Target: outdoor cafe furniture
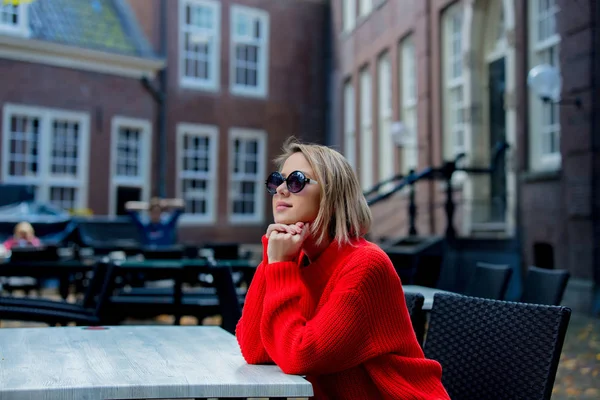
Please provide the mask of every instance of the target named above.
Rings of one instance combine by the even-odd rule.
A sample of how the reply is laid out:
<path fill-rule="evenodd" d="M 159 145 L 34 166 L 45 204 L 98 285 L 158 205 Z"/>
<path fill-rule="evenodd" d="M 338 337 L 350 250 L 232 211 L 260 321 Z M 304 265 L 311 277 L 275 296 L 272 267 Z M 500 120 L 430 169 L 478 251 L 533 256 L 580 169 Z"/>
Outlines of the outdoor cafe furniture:
<path fill-rule="evenodd" d="M 527 272 L 522 295 L 519 301 L 524 302 L 538 304 L 559 305 L 561 301 L 567 285 L 570 275 L 568 271 L 563 269 L 554 270 L 539 268 L 534 266 L 530 266 Z"/>
<path fill-rule="evenodd" d="M 565 307 L 492 300 L 459 295 L 435 294 L 424 349 L 425 357 L 439 361 L 442 366 L 442 381 L 452 400 L 507 399 L 550 399 L 562 348 L 571 313 L 570 309 Z"/>
<path fill-rule="evenodd" d="M 407 294 L 419 294 L 423 295 L 424 299 L 422 307 L 422 310 L 427 311 L 431 311 L 433 304 L 434 295 L 438 293 L 443 293 L 452 294 L 452 292 L 445 291 L 440 289 L 433 288 L 416 285 L 403 285 L 402 287 L 406 297 Z"/>
<path fill-rule="evenodd" d="M 126 290 L 120 290 L 108 300 L 108 314 L 112 318 L 109 322 L 114 323 L 126 317 L 146 318 L 155 317 L 162 314 L 171 314 L 175 316 L 175 324 L 179 324 L 180 316 L 191 315 L 200 320 L 206 317 L 218 314 L 222 316 L 223 328 L 230 332 L 234 332 L 235 326 L 241 315 L 240 300 L 232 279 L 232 264 L 244 268 L 250 268 L 250 264 L 246 261 L 225 261 L 215 262 L 200 259 L 196 260 L 155 260 L 117 263 L 116 275 L 128 272 L 141 272 L 148 278 L 162 279 L 169 278 L 173 280 L 173 286 L 157 292 L 157 288 L 131 288 L 135 295 L 129 295 Z M 212 284 L 214 291 L 204 291 L 205 293 L 190 294 L 183 291 L 182 282 L 198 283 L 198 276 L 202 273 L 211 275 L 213 280 Z"/>
<path fill-rule="evenodd" d="M 486 263 L 484 262 L 477 262 L 475 268 L 464 294 L 469 296 L 499 300 L 503 300 L 510 281 L 512 270 L 510 265 Z"/>
<path fill-rule="evenodd" d="M 101 262 L 94 263 L 93 276 L 89 283 L 82 301 L 78 303 L 69 303 L 65 301 L 58 301 L 47 299 L 22 297 L 0 296 L 0 320 L 20 320 L 42 322 L 52 325 L 60 324 L 65 325 L 72 322 L 82 325 L 99 325 L 103 319 L 108 292 L 112 286 L 114 267 L 110 262 Z"/>
<path fill-rule="evenodd" d="M 311 384 L 302 377 L 284 374 L 276 365 L 248 365 L 242 357 L 236 338 L 219 327 L 173 326 L 118 326 L 92 329 L 82 327 L 5 329 L 0 331 L 0 399 L 7 400 L 40 399 L 50 400 L 163 399 L 188 398 L 309 398 L 314 394 Z"/>

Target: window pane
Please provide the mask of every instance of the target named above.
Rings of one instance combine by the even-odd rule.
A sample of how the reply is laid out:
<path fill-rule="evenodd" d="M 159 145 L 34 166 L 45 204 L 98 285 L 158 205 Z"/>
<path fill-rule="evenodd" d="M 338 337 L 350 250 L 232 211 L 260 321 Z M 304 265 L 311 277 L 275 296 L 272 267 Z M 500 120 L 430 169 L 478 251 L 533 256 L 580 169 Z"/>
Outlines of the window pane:
<path fill-rule="evenodd" d="M 38 177 L 39 163 L 38 153 L 40 134 L 40 119 L 36 117 L 32 117 L 21 115 L 12 115 L 10 121 L 9 144 L 9 170 L 8 172 L 10 176 L 31 177 Z"/>
<path fill-rule="evenodd" d="M 214 171 L 211 171 L 212 165 L 211 159 L 217 155 L 211 153 L 210 136 L 198 134 L 186 134 L 183 138 L 183 148 L 180 149 L 182 168 L 180 174 L 182 193 L 182 197 L 185 202 L 185 212 L 190 214 L 201 215 L 205 215 L 210 212 L 209 205 Z"/>

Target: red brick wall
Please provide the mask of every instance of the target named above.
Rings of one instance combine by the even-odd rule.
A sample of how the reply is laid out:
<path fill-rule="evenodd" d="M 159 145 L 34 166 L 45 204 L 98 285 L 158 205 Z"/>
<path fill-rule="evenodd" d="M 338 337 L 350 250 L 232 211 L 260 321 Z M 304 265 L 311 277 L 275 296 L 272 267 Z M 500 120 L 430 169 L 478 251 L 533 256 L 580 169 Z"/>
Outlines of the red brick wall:
<path fill-rule="evenodd" d="M 110 171 L 109 166 L 110 154 L 111 120 L 114 115 L 152 120 L 154 116 L 154 103 L 137 79 L 49 66 L 24 62 L 0 59 L 0 105 L 11 103 L 21 105 L 54 108 L 72 111 L 82 111 L 88 113 L 90 117 L 89 189 L 88 194 L 88 205 L 95 214 L 103 215 L 108 213 Z"/>
<path fill-rule="evenodd" d="M 167 194 L 174 197 L 176 188 L 175 168 L 176 126 L 181 122 L 215 125 L 219 130 L 219 156 L 217 218 L 216 224 L 209 226 L 181 227 L 180 234 L 181 240 L 194 242 L 215 241 L 257 242 L 272 219 L 270 197 L 265 194 L 265 223 L 248 226 L 237 226 L 228 222 L 229 208 L 228 199 L 229 163 L 228 144 L 229 129 L 233 127 L 259 129 L 267 132 L 267 171 L 273 168 L 271 161 L 280 151 L 283 141 L 291 134 L 308 141 L 324 142 L 326 96 L 324 62 L 324 28 L 326 7 L 324 2 L 304 1 L 246 0 L 235 1 L 222 0 L 221 7 L 220 88 L 217 93 L 180 88 L 179 84 L 178 67 L 178 9 L 176 1 L 168 10 L 168 61 L 170 66 L 168 76 L 168 141 L 167 176 L 174 177 L 167 182 Z M 263 9 L 269 13 L 270 21 L 268 85 L 268 95 L 266 100 L 230 95 L 229 57 L 230 53 L 230 7 L 233 3 Z M 149 35 L 158 38 L 159 25 L 156 21 L 157 14 L 148 11 L 146 7 L 157 6 L 159 1 L 129 0 Z"/>

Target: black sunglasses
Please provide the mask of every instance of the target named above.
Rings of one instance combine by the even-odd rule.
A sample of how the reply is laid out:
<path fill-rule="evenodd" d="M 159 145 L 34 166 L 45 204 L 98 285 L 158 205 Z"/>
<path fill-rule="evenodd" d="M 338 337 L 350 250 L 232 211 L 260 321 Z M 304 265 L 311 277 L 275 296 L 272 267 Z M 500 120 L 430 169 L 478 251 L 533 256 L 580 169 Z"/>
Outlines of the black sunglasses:
<path fill-rule="evenodd" d="M 287 187 L 288 191 L 292 193 L 296 193 L 300 192 L 304 188 L 306 184 L 316 184 L 317 181 L 308 178 L 300 171 L 294 171 L 285 178 L 278 172 L 274 172 L 270 174 L 266 181 L 266 188 L 269 193 L 273 195 L 276 194 L 278 187 L 285 182 Z"/>

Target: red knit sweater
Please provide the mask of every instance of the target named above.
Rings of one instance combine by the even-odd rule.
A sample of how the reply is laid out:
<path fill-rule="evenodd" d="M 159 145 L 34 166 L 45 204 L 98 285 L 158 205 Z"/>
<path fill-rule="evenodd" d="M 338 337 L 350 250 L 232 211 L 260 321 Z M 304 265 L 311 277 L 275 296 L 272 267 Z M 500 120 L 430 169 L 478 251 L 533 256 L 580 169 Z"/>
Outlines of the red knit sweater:
<path fill-rule="evenodd" d="M 441 381 L 441 366 L 436 361 L 425 359 L 412 328 L 400 280 L 388 256 L 376 245 L 362 239 L 352 245 L 340 246 L 334 241 L 316 261 L 305 267 L 296 262 L 267 263 L 267 239 L 263 236 L 263 261 L 258 267 L 247 294 L 241 318 L 237 326 L 236 334 L 243 356 L 249 364 L 276 363 L 285 373 L 303 375 L 312 383 L 316 399 L 342 400 L 347 399 L 449 399 Z"/>

